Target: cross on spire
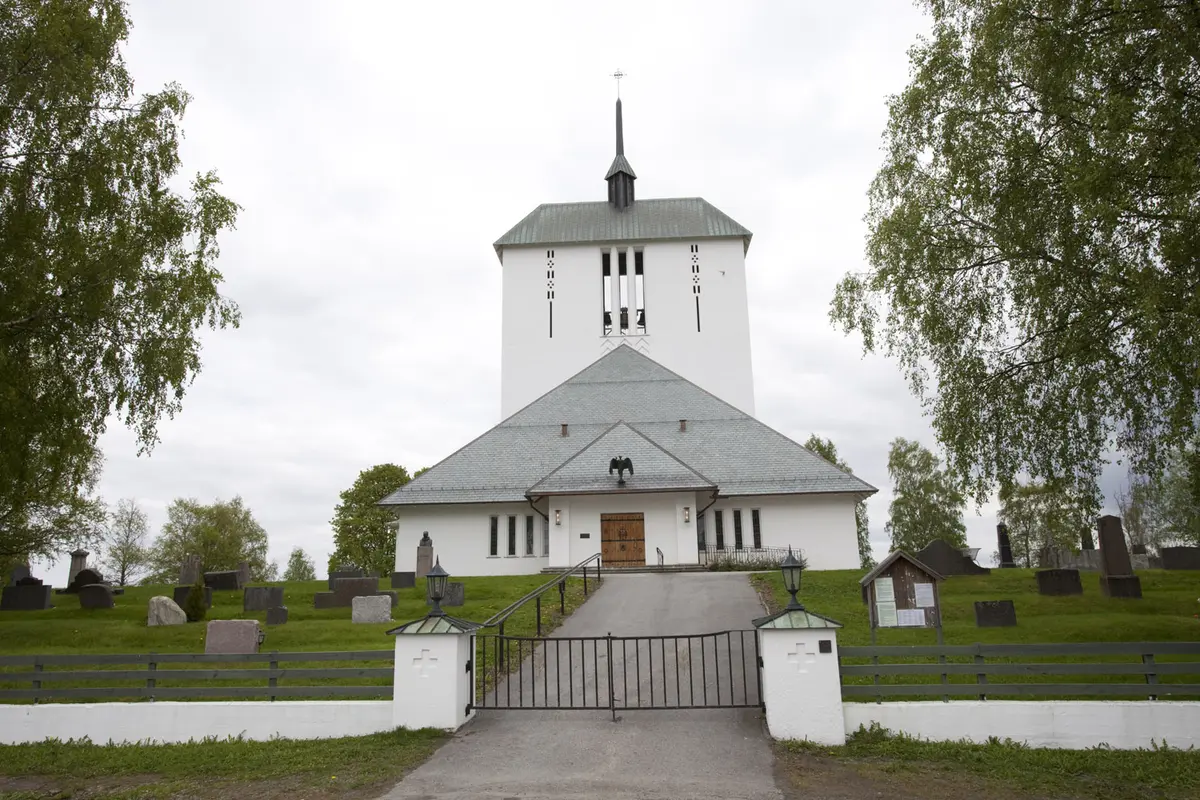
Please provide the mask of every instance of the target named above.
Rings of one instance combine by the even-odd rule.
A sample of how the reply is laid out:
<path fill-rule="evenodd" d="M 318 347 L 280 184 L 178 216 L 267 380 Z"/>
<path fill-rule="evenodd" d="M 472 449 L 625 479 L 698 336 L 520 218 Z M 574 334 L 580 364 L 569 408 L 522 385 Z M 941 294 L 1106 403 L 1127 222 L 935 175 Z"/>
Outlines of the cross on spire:
<path fill-rule="evenodd" d="M 626 77 L 626 75 L 623 71 L 618 68 L 615 72 L 611 74 L 611 77 L 615 78 L 617 83 L 617 96 L 620 100 L 620 82 L 622 78 Z"/>

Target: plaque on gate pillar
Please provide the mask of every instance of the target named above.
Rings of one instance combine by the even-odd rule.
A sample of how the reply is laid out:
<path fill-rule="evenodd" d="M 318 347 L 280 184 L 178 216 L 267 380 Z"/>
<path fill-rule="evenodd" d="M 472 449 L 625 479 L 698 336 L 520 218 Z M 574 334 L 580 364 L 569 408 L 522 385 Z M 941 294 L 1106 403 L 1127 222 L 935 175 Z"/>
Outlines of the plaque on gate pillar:
<path fill-rule="evenodd" d="M 433 544 L 428 532 L 424 532 L 417 548 L 417 553 L 415 575 L 416 580 L 420 580 L 424 578 L 432 568 L 434 560 Z"/>

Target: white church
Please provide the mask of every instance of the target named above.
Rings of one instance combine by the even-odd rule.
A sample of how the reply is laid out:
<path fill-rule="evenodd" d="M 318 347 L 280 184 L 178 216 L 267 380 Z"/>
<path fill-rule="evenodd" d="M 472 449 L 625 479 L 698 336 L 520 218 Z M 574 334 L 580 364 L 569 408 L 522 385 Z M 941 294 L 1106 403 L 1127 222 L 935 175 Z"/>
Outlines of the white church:
<path fill-rule="evenodd" d="M 635 172 L 624 154 L 621 100 L 616 101 L 616 155 L 606 175 L 608 200 L 540 205 L 493 244 L 503 270 L 501 416 L 504 420 L 382 501 L 397 518 L 396 571 L 413 570 L 418 540 L 428 531 L 443 566 L 459 576 L 518 574 L 571 566 L 599 552 L 606 567 L 696 564 L 727 551 L 795 547 L 813 569 L 851 569 L 859 566 L 854 508 L 876 489 L 755 419 L 746 273 L 751 232 L 702 198 L 635 199 Z"/>

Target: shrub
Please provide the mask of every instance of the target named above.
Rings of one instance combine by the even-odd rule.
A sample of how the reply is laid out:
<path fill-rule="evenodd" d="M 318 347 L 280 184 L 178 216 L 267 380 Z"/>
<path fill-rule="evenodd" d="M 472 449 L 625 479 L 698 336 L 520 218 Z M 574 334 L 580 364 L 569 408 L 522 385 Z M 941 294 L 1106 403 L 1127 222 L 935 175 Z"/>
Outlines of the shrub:
<path fill-rule="evenodd" d="M 191 587 L 185 599 L 183 609 L 189 622 L 195 622 L 202 621 L 206 618 L 207 610 L 205 585 L 202 573 Z"/>

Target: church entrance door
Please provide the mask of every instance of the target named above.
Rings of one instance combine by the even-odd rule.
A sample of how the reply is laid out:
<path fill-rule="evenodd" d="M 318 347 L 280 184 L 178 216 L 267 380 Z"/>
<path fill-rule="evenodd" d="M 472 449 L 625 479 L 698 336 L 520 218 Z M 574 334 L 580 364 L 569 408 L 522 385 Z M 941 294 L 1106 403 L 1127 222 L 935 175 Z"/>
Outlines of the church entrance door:
<path fill-rule="evenodd" d="M 644 515 L 640 513 L 627 513 L 623 514 L 601 514 L 601 547 L 603 567 L 642 566 L 646 564 L 645 547 Z"/>

